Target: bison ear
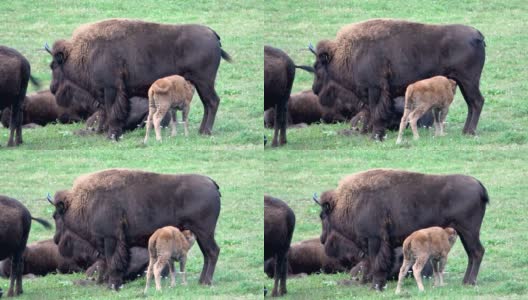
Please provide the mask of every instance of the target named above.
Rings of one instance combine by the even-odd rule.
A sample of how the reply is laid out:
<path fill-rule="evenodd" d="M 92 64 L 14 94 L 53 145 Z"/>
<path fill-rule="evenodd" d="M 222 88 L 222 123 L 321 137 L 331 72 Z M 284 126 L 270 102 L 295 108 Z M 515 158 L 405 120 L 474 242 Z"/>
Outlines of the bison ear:
<path fill-rule="evenodd" d="M 65 213 L 66 209 L 63 201 L 59 201 L 56 205 L 56 209 L 59 214 L 62 215 Z"/>
<path fill-rule="evenodd" d="M 65 56 L 63 52 L 59 52 L 54 54 L 54 60 L 60 65 L 62 65 L 63 64 L 65 60 Z"/>
<path fill-rule="evenodd" d="M 323 53 L 319 53 L 318 58 L 322 65 L 324 65 L 324 66 L 328 65 L 331 60 L 331 57 L 328 52 L 321 52 Z"/>

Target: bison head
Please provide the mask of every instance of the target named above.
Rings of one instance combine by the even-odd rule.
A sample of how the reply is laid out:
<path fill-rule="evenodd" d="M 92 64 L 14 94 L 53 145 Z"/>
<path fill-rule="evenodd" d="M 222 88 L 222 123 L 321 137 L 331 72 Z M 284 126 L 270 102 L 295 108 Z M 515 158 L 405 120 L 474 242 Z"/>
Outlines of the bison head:
<path fill-rule="evenodd" d="M 316 199 L 314 194 L 314 199 L 321 207 L 321 211 L 320 216 L 322 224 L 322 233 L 320 237 L 321 244 L 325 244 L 327 237 L 331 230 L 330 219 L 332 210 L 333 198 L 335 194 L 335 190 L 331 190 L 323 193 L 320 200 Z"/>
<path fill-rule="evenodd" d="M 69 54 L 69 50 L 71 47 L 70 43 L 64 40 L 59 40 L 54 43 L 52 50 L 46 43 L 45 49 L 52 57 L 52 61 L 50 65 L 52 72 L 52 81 L 50 85 L 50 91 L 54 94 L 56 93 L 60 86 L 64 82 L 65 78 L 64 66 L 67 61 Z"/>
<path fill-rule="evenodd" d="M 55 221 L 55 225 L 56 231 L 54 237 L 54 241 L 58 246 L 65 229 L 64 222 L 64 216 L 67 209 L 66 204 L 67 191 L 58 191 L 55 195 L 53 202 L 48 194 L 48 200 L 55 208 L 55 212 L 53 213 L 53 217 Z"/>
<path fill-rule="evenodd" d="M 310 44 L 309 50 L 316 56 L 316 60 L 314 64 L 314 80 L 312 88 L 313 92 L 317 95 L 321 92 L 331 78 L 329 74 L 329 65 L 332 59 L 333 51 L 333 42 L 328 40 L 323 40 L 318 43 L 316 51 Z"/>

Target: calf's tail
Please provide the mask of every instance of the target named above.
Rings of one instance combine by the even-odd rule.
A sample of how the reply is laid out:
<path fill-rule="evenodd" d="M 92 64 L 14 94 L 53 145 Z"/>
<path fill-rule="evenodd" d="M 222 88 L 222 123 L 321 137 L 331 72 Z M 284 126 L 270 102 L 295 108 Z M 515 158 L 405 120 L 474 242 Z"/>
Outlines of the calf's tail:
<path fill-rule="evenodd" d="M 36 78 L 31 75 L 30 74 L 29 80 L 30 78 L 31 83 L 38 88 L 40 88 L 40 83 Z"/>

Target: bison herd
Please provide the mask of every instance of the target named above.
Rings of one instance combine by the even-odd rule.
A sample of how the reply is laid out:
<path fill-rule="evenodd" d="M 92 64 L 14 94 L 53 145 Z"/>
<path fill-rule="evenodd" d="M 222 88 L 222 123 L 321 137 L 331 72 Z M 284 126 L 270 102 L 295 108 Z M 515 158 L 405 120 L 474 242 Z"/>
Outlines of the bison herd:
<path fill-rule="evenodd" d="M 463 280 L 464 284 L 475 285 L 481 262 L 484 255 L 484 249 L 480 241 L 480 229 L 489 200 L 486 188 L 475 178 L 463 175 L 433 175 L 390 169 L 373 169 L 343 177 L 336 189 L 325 191 L 320 198 L 314 194 L 313 199 L 320 208 L 322 231 L 319 239 L 306 240 L 289 246 L 295 226 L 295 215 L 285 202 L 265 195 L 265 237 L 264 271 L 275 280 L 273 295 L 278 297 L 286 292 L 286 274 L 309 274 L 321 272 L 328 273 L 349 271 L 353 279 L 362 272 L 361 283 L 371 283 L 373 289 L 383 290 L 388 279 L 399 279 L 397 293 L 401 291 L 401 281 L 411 267 L 419 288 L 423 290 L 421 277 L 434 275 L 435 285 L 443 285 L 443 272 L 449 251 L 459 236 L 468 257 L 468 264 Z"/>
<path fill-rule="evenodd" d="M 8 146 L 15 146 L 22 143 L 22 123 L 42 125 L 53 122 L 69 123 L 88 119 L 91 115 L 97 121 L 97 133 L 106 132 L 108 138 L 118 140 L 124 131 L 143 126 L 150 108 L 146 99 L 150 87 L 156 80 L 173 75 L 181 76 L 195 88 L 204 106 L 204 112 L 199 133 L 211 135 L 220 100 L 215 90 L 215 81 L 221 58 L 231 62 L 231 56 L 221 48 L 220 37 L 212 28 L 200 25 L 170 25 L 127 19 L 109 19 L 79 26 L 68 40 L 57 40 L 50 48 L 46 43 L 45 50 L 53 57 L 50 65 L 52 78 L 49 91 L 45 90 L 25 97 L 29 80 L 38 87 L 39 82 L 31 76 L 30 64 L 22 54 L 11 48 L 0 46 L 0 109 L 2 113 L 2 124 L 11 130 Z M 181 90 L 172 88 L 164 93 L 174 99 L 182 97 Z M 184 108 L 176 100 L 167 103 L 168 108 Z M 185 129 L 187 133 L 188 107 L 184 112 Z M 136 105 L 131 100 L 138 96 L 144 104 Z M 154 119 L 156 129 L 165 115 Z M 177 122 L 171 112 L 173 132 Z"/>
<path fill-rule="evenodd" d="M 426 113 L 432 114 L 437 134 L 443 135 L 443 123 L 452 99 L 445 96 L 451 92 L 451 88 L 440 85 L 433 87 L 415 82 L 436 76 L 444 76 L 459 87 L 468 107 L 467 117 L 463 130 L 464 134 L 475 134 L 484 101 L 479 88 L 481 75 L 485 60 L 485 46 L 484 37 L 477 29 L 463 25 L 432 25 L 392 19 L 374 19 L 347 25 L 339 30 L 335 39 L 320 41 L 315 48 L 310 44 L 309 49 L 315 57 L 313 68 L 303 67 L 314 74 L 312 89 L 314 96 L 304 96 L 304 106 L 290 93 L 295 74 L 293 62 L 284 51 L 266 46 L 265 51 L 265 107 L 265 126 L 275 126 L 275 137 L 281 128 L 281 143 L 273 142 L 272 147 L 286 143 L 286 124 L 288 119 L 292 123 L 337 122 L 349 119 L 354 130 L 360 118 L 363 123 L 362 133 L 371 133 L 373 139 L 384 140 L 386 129 L 397 130 L 401 121 L 401 126 L 407 125 L 408 115 L 402 117 L 403 109 L 398 109 L 395 99 L 405 95 L 405 110 L 415 111 L 410 121 L 417 138 L 416 122 Z M 408 95 L 410 86 L 414 86 L 415 96 L 410 102 Z M 280 59 L 267 54 L 280 53 Z M 422 125 L 428 127 L 432 124 L 430 120 Z M 416 98 L 429 105 L 421 105 Z M 313 97 L 318 97 L 318 104 L 313 101 Z"/>
<path fill-rule="evenodd" d="M 50 224 L 46 221 L 32 216 L 19 201 L 0 195 L 0 261 L 0 275 L 9 277 L 11 281 L 7 296 L 22 294 L 22 274 L 44 275 L 51 272 L 71 273 L 85 270 L 88 278 L 97 277 L 96 282 L 117 290 L 121 288 L 124 280 L 134 280 L 148 269 L 147 286 L 151 273 L 156 277 L 156 287 L 160 290 L 160 275 L 167 264 L 174 284 L 175 275 L 173 261 L 180 261 L 180 271 L 186 283 L 184 272 L 187 253 L 196 239 L 205 259 L 199 282 L 206 285 L 211 285 L 220 250 L 215 240 L 215 230 L 220 211 L 220 188 L 210 177 L 194 174 L 172 175 L 125 169 L 109 169 L 77 177 L 71 189 L 58 191 L 53 198 L 48 194 L 48 200 L 54 207 L 55 234 L 53 238 L 26 246 L 32 219 L 49 228 Z"/>

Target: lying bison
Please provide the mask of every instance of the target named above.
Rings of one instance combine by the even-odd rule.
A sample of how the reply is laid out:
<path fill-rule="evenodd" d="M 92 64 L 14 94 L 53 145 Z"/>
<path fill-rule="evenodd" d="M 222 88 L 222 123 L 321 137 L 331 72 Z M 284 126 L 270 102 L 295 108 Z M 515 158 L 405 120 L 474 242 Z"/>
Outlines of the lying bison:
<path fill-rule="evenodd" d="M 124 131 L 131 131 L 140 128 L 144 127 L 147 119 L 149 110 L 148 103 L 148 99 L 140 97 L 133 97 L 129 99 L 130 107 L 130 111 L 123 128 Z M 86 122 L 86 130 L 91 131 L 95 131 L 100 133 L 109 128 L 104 123 L 105 115 L 104 109 L 98 110 L 89 117 Z M 168 114 L 164 116 L 161 122 L 161 126 L 165 127 L 169 125 L 170 119 L 170 115 Z"/>
<path fill-rule="evenodd" d="M 291 245 L 287 255 L 287 263 L 288 275 L 320 273 L 332 273 L 343 272 L 351 268 L 355 262 L 342 263 L 337 259 L 326 255 L 323 243 L 322 245 L 319 238 L 315 238 L 313 239 L 305 240 Z M 275 258 L 271 257 L 264 262 L 264 271 L 270 278 L 274 278 Z"/>
<path fill-rule="evenodd" d="M 318 43 L 316 50 L 310 47 L 316 56 L 313 92 L 322 97 L 329 82 L 334 81 L 357 94 L 360 99 L 369 105 L 372 116 L 373 132 L 375 138 L 382 139 L 390 113 L 390 99 L 404 94 L 407 85 L 419 80 L 438 75 L 443 75 L 455 80 L 460 88 L 468 106 L 468 113 L 463 133 L 474 134 L 477 126 L 484 101 L 479 89 L 480 78 L 485 59 L 485 49 L 484 36 L 477 30 L 471 27 L 462 25 L 428 25 L 400 20 L 384 19 L 375 19 L 345 26 L 338 32 L 335 40 L 323 40 Z"/>
<path fill-rule="evenodd" d="M 56 225 L 54 240 L 60 248 L 68 243 L 62 239 L 69 230 L 90 243 L 103 257 L 107 266 L 108 284 L 118 289 L 121 285 L 130 260 L 130 247 L 146 247 L 150 236 L 156 229 L 169 225 L 190 230 L 194 233 L 204 257 L 204 263 L 199 282 L 203 284 L 211 284 L 212 278 L 220 250 L 214 239 L 215 229 L 220 210 L 220 194 L 218 185 L 208 177 L 200 175 L 170 175 L 123 169 L 110 169 L 81 176 L 76 179 L 71 189 L 57 192 L 52 203 L 55 207 L 54 217 Z"/>
<path fill-rule="evenodd" d="M 27 59 L 20 53 L 14 49 L 0 45 L 0 109 L 9 108 L 11 113 L 9 126 L 10 130 L 10 134 L 8 142 L 8 147 L 16 146 L 22 143 L 22 105 L 25 98 L 29 79 L 34 84 L 38 86 L 39 84 L 31 75 L 30 65 Z M 15 137 L 15 130 L 16 132 L 16 140 Z"/>
<path fill-rule="evenodd" d="M 86 266 L 83 268 L 76 263 L 73 259 L 66 258 L 60 255 L 57 245 L 54 243 L 52 239 L 37 242 L 27 245 L 27 246 L 23 254 L 23 259 L 24 263 L 22 275 L 31 274 L 39 276 L 43 276 L 49 273 L 59 272 L 60 273 L 70 273 L 82 271 Z M 0 262 L 0 276 L 6 277 L 10 277 L 10 271 L 11 259 L 7 259 Z"/>
<path fill-rule="evenodd" d="M 52 49 L 47 48 L 53 58 L 51 65 L 52 73 L 51 91 L 56 95 L 59 104 L 66 106 L 72 89 L 81 88 L 87 91 L 105 107 L 108 118 L 108 136 L 118 139 L 122 132 L 129 110 L 128 98 L 134 96 L 147 97 L 147 91 L 151 84 L 159 78 L 174 74 L 181 75 L 194 84 L 204 105 L 204 113 L 200 129 L 201 134 L 211 134 L 213 125 L 220 100 L 214 88 L 216 75 L 222 57 L 229 62 L 231 57 L 221 48 L 220 38 L 216 32 L 206 26 L 198 25 L 175 25 L 152 23 L 138 20 L 120 19 L 110 19 L 79 26 L 74 32 L 71 39 L 55 41 Z"/>
<path fill-rule="evenodd" d="M 340 107 L 338 106 L 329 108 L 321 105 L 318 96 L 314 94 L 312 90 L 305 90 L 291 95 L 287 105 L 287 119 L 288 125 L 303 124 L 310 124 L 319 122 L 330 123 L 343 122 L 351 118 L 357 112 L 344 107 Z M 269 108 L 264 113 L 264 124 L 266 128 L 274 128 L 275 112 L 275 108 Z"/>
<path fill-rule="evenodd" d="M 37 218 L 32 217 L 30 213 L 25 206 L 15 199 L 0 195 L 0 260 L 11 258 L 10 271 L 10 285 L 7 296 L 9 297 L 23 293 L 22 282 L 23 260 L 23 253 L 25 249 L 31 225 L 31 220 L 34 220 L 48 228 L 52 227 L 47 221 Z M 13 289 L 16 281 L 16 291 Z"/>
<path fill-rule="evenodd" d="M 24 125 L 32 123 L 44 126 L 50 123 L 58 122 L 64 124 L 82 121 L 86 119 L 95 112 L 97 108 L 94 101 L 88 102 L 71 99 L 69 107 L 63 107 L 58 105 L 54 95 L 48 90 L 43 90 L 27 95 L 27 96 L 22 106 L 22 124 Z M 9 127 L 10 117 L 10 109 L 5 109 L 2 113 L 1 122 L 4 127 Z"/>
<path fill-rule="evenodd" d="M 402 245 L 404 239 L 413 232 L 419 229 L 432 226 L 453 227 L 459 234 L 468 256 L 468 264 L 463 282 L 467 284 L 476 284 L 479 269 L 484 253 L 484 249 L 479 239 L 480 229 L 485 212 L 486 205 L 489 201 L 486 189 L 479 181 L 472 177 L 461 175 L 430 175 L 390 169 L 374 169 L 368 171 L 356 173 L 342 179 L 336 189 L 324 192 L 320 198 L 322 227 L 321 241 L 326 247 L 326 243 L 331 243 L 330 237 L 335 233 L 340 234 L 352 241 L 368 257 L 373 281 L 373 287 L 377 289 L 384 287 L 387 275 L 393 263 L 392 249 Z"/>
<path fill-rule="evenodd" d="M 287 121 L 287 107 L 295 75 L 295 69 L 299 68 L 311 71 L 311 67 L 300 66 L 296 66 L 291 58 L 282 50 L 268 46 L 264 46 L 264 110 L 271 108 L 275 109 L 274 130 L 274 135 L 272 143 L 272 148 L 287 143 L 286 133 Z"/>
<path fill-rule="evenodd" d="M 287 273 L 287 254 L 289 249 L 295 226 L 295 214 L 286 203 L 279 199 L 268 196 L 264 196 L 264 260 L 273 258 L 275 263 L 273 267 L 274 271 L 273 277 L 275 281 L 272 293 L 272 296 L 280 296 L 287 293 L 286 283 Z"/>

